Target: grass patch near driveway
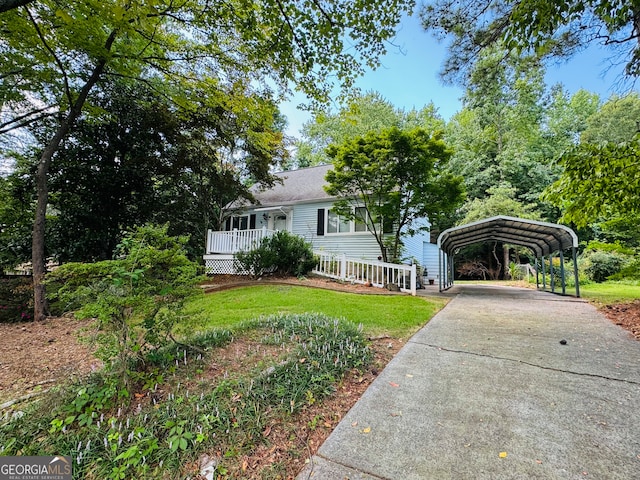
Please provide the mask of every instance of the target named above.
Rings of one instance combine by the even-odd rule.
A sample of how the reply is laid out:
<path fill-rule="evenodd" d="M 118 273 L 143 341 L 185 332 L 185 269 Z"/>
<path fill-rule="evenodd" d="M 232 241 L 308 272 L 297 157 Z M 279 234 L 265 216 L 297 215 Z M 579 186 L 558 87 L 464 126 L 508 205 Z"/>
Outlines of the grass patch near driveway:
<path fill-rule="evenodd" d="M 640 299 L 640 284 L 636 283 L 616 282 L 609 281 L 604 283 L 592 283 L 580 286 L 580 293 L 583 298 L 602 304 L 607 305 L 618 303 L 625 303 Z"/>
<path fill-rule="evenodd" d="M 336 318 L 343 318 L 357 324 L 362 324 L 364 331 L 369 335 L 388 335 L 398 338 L 406 338 L 414 333 L 446 304 L 446 300 L 434 297 L 428 299 L 403 295 L 363 295 L 303 287 L 283 285 L 261 285 L 236 288 L 207 294 L 190 301 L 185 310 L 186 320 L 179 325 L 178 333 L 194 332 L 214 328 L 232 328 L 247 319 L 276 314 L 317 312 Z"/>

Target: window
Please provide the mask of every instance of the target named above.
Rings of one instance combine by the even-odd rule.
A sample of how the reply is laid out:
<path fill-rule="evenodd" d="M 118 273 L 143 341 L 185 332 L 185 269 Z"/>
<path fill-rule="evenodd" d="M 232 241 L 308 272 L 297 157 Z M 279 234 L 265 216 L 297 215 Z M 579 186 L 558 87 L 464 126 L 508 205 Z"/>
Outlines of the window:
<path fill-rule="evenodd" d="M 369 226 L 369 222 L 367 216 L 367 211 L 365 207 L 355 207 L 355 213 L 354 232 L 366 232 L 370 230 Z"/>
<path fill-rule="evenodd" d="M 331 234 L 358 233 L 367 232 L 371 229 L 368 228 L 369 223 L 366 219 L 366 211 L 365 207 L 356 207 L 355 212 L 356 216 L 356 220 L 354 221 L 337 214 L 330 209 L 326 209 L 326 216 L 325 213 L 325 209 L 319 209 L 318 214 L 318 235 Z M 326 229 L 320 228 L 324 226 L 324 220 L 326 217 Z"/>
<path fill-rule="evenodd" d="M 225 231 L 256 229 L 256 214 L 251 214 L 249 215 L 244 215 L 228 217 L 225 222 L 224 227 Z"/>
<path fill-rule="evenodd" d="M 346 233 L 350 232 L 350 220 L 343 217 L 330 210 L 329 209 L 327 217 L 327 234 L 336 233 Z"/>
<path fill-rule="evenodd" d="M 245 230 L 249 229 L 248 228 L 248 216 L 237 216 L 233 217 L 232 229 Z"/>

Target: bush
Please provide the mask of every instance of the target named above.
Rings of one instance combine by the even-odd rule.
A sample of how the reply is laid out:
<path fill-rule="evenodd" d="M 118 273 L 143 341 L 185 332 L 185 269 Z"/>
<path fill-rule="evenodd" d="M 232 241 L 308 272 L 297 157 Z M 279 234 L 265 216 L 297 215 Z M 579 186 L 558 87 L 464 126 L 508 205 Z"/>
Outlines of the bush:
<path fill-rule="evenodd" d="M 640 280 L 640 258 L 636 258 L 624 267 L 617 273 L 611 276 L 609 280 Z"/>
<path fill-rule="evenodd" d="M 29 275 L 22 277 L 4 277 L 0 278 L 0 323 L 28 321 L 33 320 L 33 288 L 32 279 Z"/>
<path fill-rule="evenodd" d="M 582 269 L 589 279 L 595 282 L 600 283 L 604 282 L 607 278 L 616 274 L 628 263 L 627 257 L 618 253 L 601 251 L 595 251 L 591 252 L 586 252 L 583 256 Z"/>
<path fill-rule="evenodd" d="M 93 263 L 66 263 L 48 275 L 48 283 L 62 285 L 55 294 L 61 303 L 72 309 L 78 318 L 97 318 L 101 325 L 101 334 L 97 337 L 98 347 L 97 354 L 108 370 L 116 374 L 124 386 L 128 386 L 129 378 L 136 363 L 147 350 L 161 348 L 170 343 L 172 330 L 179 318 L 180 310 L 186 298 L 201 291 L 195 286 L 200 279 L 198 275 L 199 267 L 186 257 L 184 246 L 188 239 L 167 236 L 167 227 L 144 226 L 125 236 L 119 248 L 117 259 Z"/>
<path fill-rule="evenodd" d="M 247 252 L 237 252 L 236 259 L 240 266 L 255 276 L 260 276 L 266 273 L 277 273 L 283 275 L 303 276 L 312 270 L 318 261 L 314 256 L 311 245 L 301 237 L 285 231 L 279 231 L 273 235 L 263 239 L 259 247 Z"/>

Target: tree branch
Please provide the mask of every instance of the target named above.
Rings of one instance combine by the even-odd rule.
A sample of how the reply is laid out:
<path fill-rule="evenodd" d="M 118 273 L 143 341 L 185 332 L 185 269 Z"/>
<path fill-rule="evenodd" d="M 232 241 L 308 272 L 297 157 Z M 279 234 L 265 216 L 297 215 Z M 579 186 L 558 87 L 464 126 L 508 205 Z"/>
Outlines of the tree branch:
<path fill-rule="evenodd" d="M 55 62 L 58 66 L 63 77 L 65 94 L 70 105 L 72 105 L 73 101 L 71 94 L 67 76 L 66 71 L 62 63 L 55 52 L 49 45 L 29 9 L 25 7 L 25 9 L 28 15 L 30 20 L 34 27 L 38 36 L 42 42 L 47 51 L 51 54 Z"/>
<path fill-rule="evenodd" d="M 8 133 L 13 130 L 21 128 L 29 125 L 32 123 L 53 115 L 53 112 L 46 113 L 42 115 L 38 115 L 47 111 L 51 107 L 45 107 L 38 110 L 32 111 L 19 117 L 10 120 L 0 124 L 0 134 Z M 35 117 L 32 115 L 37 115 Z"/>
<path fill-rule="evenodd" d="M 34 0 L 0 0 L 0 13 L 6 12 L 13 9 L 26 5 L 32 2 Z"/>

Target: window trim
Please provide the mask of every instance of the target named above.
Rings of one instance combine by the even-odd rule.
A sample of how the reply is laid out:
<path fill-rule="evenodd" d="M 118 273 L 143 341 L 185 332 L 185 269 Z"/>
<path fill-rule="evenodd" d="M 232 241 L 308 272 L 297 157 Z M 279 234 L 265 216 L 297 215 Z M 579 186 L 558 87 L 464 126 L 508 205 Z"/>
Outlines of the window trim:
<path fill-rule="evenodd" d="M 329 232 L 329 219 L 330 215 L 335 215 L 338 219 L 338 230 L 340 225 L 344 223 L 344 217 L 332 211 L 332 207 L 326 207 L 324 210 L 324 236 L 335 236 L 358 235 L 370 234 L 373 232 L 369 229 L 369 225 L 365 222 L 357 222 L 353 219 L 349 219 L 348 226 L 349 224 L 349 231 L 341 232 Z M 365 230 L 357 231 L 355 229 L 356 223 L 364 223 L 365 227 Z M 367 208 L 364 206 L 358 206 L 351 209 L 354 210 L 357 208 Z"/>

